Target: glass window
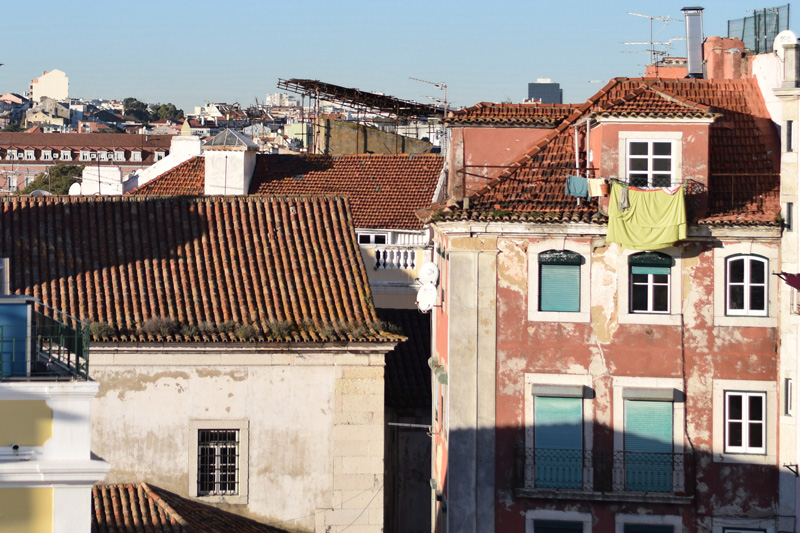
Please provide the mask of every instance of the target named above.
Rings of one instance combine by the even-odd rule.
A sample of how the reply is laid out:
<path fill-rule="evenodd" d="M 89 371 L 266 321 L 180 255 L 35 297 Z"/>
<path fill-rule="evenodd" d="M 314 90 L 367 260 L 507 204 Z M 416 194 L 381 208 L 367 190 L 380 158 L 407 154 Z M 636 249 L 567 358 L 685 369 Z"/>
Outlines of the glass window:
<path fill-rule="evenodd" d="M 673 142 L 666 140 L 628 140 L 627 172 L 629 185 L 636 187 L 646 188 L 669 187 L 673 185 Z"/>
<path fill-rule="evenodd" d="M 732 453 L 766 454 L 766 392 L 731 392 L 725 391 L 725 451 Z"/>
<path fill-rule="evenodd" d="M 197 496 L 220 495 L 239 495 L 239 430 L 233 429 L 200 429 L 198 433 Z"/>
<path fill-rule="evenodd" d="M 630 278 L 630 313 L 670 313 L 670 283 L 672 260 L 670 256 L 655 252 L 647 252 L 629 256 Z"/>
<path fill-rule="evenodd" d="M 538 255 L 539 267 L 539 311 L 580 312 L 580 267 L 584 259 L 576 252 L 551 250 Z"/>
<path fill-rule="evenodd" d="M 767 316 L 768 312 L 767 283 L 768 278 L 767 273 L 768 263 L 767 259 L 759 256 L 735 256 L 727 259 L 726 278 L 726 315 L 735 315 Z"/>

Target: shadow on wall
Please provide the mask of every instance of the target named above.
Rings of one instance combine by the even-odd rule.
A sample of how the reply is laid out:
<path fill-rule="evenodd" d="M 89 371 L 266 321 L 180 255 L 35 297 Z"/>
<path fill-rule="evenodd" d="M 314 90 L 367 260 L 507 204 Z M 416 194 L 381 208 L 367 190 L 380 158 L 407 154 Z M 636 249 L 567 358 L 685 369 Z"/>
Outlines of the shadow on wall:
<path fill-rule="evenodd" d="M 592 430 L 592 445 L 586 445 L 581 420 L 568 424 L 570 413 L 562 411 L 538 426 L 529 428 L 527 442 L 524 428 L 499 428 L 485 431 L 451 430 L 447 438 L 449 463 L 446 477 L 433 485 L 435 531 L 465 531 L 492 522 L 496 531 L 526 531 L 526 522 L 542 517 L 542 529 L 553 520 L 574 523 L 578 512 L 590 518 L 593 532 L 613 532 L 618 515 L 649 515 L 640 523 L 652 525 L 663 522 L 665 531 L 673 532 L 671 520 L 683 524 L 682 532 L 711 531 L 712 516 L 743 520 L 737 527 L 754 526 L 754 517 L 776 524 L 779 483 L 793 488 L 796 476 L 787 468 L 749 463 L 745 454 L 725 455 L 725 462 L 719 462 L 719 454 L 687 445 L 681 450 L 672 444 L 671 428 L 660 424 L 657 414 L 648 417 L 644 411 L 628 418 L 625 424 L 637 427 L 617 435 L 608 427 L 595 424 Z M 495 442 L 494 451 L 481 444 Z M 635 520 L 626 518 L 624 523 L 637 524 Z M 493 483 L 495 494 L 486 493 Z M 758 444 L 758 437 L 752 436 L 752 445 Z M 765 456 L 753 454 L 754 462 Z M 671 409 L 671 402 L 649 402 L 664 404 Z"/>

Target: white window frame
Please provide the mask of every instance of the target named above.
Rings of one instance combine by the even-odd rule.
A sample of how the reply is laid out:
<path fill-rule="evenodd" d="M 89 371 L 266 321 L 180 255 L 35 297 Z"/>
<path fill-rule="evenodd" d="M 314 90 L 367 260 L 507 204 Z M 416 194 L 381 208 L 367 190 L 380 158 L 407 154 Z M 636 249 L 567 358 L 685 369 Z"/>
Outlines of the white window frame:
<path fill-rule="evenodd" d="M 47 161 L 52 161 L 53 159 L 53 152 L 50 150 L 42 150 L 41 155 L 41 159 Z"/>
<path fill-rule="evenodd" d="M 589 374 L 563 374 L 525 373 L 525 434 L 526 456 L 534 457 L 535 448 L 534 415 L 535 400 L 534 387 L 553 387 L 556 391 L 560 387 L 577 387 L 592 388 L 592 380 Z M 584 395 L 582 405 L 583 426 L 582 431 L 584 453 L 592 454 L 593 444 L 594 400 Z M 532 480 L 535 476 L 535 470 L 533 462 L 525 461 L 525 480 Z M 593 486 L 593 469 L 584 469 L 584 485 Z M 553 397 L 559 397 L 558 393 L 554 391 Z M 583 492 L 581 488 L 573 490 Z"/>
<path fill-rule="evenodd" d="M 125 154 L 124 150 L 115 150 L 114 153 L 114 161 L 125 161 Z"/>
<path fill-rule="evenodd" d="M 132 151 L 131 154 L 131 161 L 136 162 L 141 162 L 142 160 L 142 152 L 140 151 Z"/>
<path fill-rule="evenodd" d="M 768 245 L 757 242 L 739 242 L 731 243 L 723 241 L 722 247 L 713 248 L 714 270 L 714 326 L 763 327 L 778 327 L 778 295 L 780 290 L 788 291 L 782 295 L 789 301 L 789 291 L 794 290 L 787 285 L 779 286 L 777 276 L 772 276 L 769 269 L 770 265 L 778 265 L 778 245 Z M 768 261 L 767 280 L 767 315 L 728 315 L 727 310 L 727 259 L 737 255 L 758 256 Z"/>
<path fill-rule="evenodd" d="M 648 189 L 653 188 L 658 188 L 666 186 L 671 187 L 675 185 L 674 176 L 674 162 L 673 155 L 676 150 L 676 143 L 674 140 L 662 139 L 632 139 L 628 138 L 626 142 L 626 173 L 628 177 L 628 182 L 631 186 Z M 655 154 L 653 148 L 656 143 L 669 145 L 670 149 L 670 154 L 666 156 Z M 669 185 L 653 185 L 654 174 L 669 174 Z M 647 146 L 647 154 L 643 155 L 633 155 L 631 147 L 632 143 L 643 144 Z M 646 174 L 647 184 L 630 184 L 631 176 L 633 173 L 638 174 Z M 653 169 L 654 163 L 659 160 L 669 160 L 670 164 L 670 171 L 663 170 L 659 171 Z M 631 170 L 631 164 L 633 160 L 643 160 L 647 161 L 648 170 Z"/>
<path fill-rule="evenodd" d="M 27 161 L 34 160 L 36 159 L 35 154 L 35 150 L 33 149 L 26 149 L 24 152 L 24 159 Z"/>
<path fill-rule="evenodd" d="M 682 154 L 683 132 L 679 131 L 620 131 L 618 135 L 618 174 L 623 182 L 629 183 L 628 160 L 630 141 L 665 142 L 670 142 L 672 145 L 672 161 L 671 182 L 673 186 L 683 183 L 682 166 Z"/>
<path fill-rule="evenodd" d="M 390 234 L 383 232 L 357 232 L 357 241 L 360 246 L 374 246 L 376 245 L 381 246 L 390 245 L 391 243 Z M 385 243 L 375 243 L 376 237 L 385 237 Z M 370 242 L 361 242 L 362 237 L 366 237 Z"/>
<path fill-rule="evenodd" d="M 65 149 L 61 149 L 63 150 L 60 150 L 60 160 L 71 160 L 72 158 L 72 150 Z"/>
<path fill-rule="evenodd" d="M 534 520 L 544 520 L 570 522 L 580 522 L 583 526 L 583 533 L 592 533 L 592 517 L 591 513 L 587 513 L 571 511 L 563 511 L 553 510 L 538 509 L 534 510 L 527 510 L 525 515 L 526 523 L 525 533 L 536 533 L 534 529 Z"/>
<path fill-rule="evenodd" d="M 768 316 L 769 310 L 769 259 L 756 255 L 738 254 L 726 257 L 725 284 L 726 316 Z M 742 260 L 744 265 L 743 282 L 735 284 L 743 286 L 744 292 L 744 309 L 740 310 L 731 309 L 729 303 L 730 288 L 733 283 L 730 279 L 730 271 L 731 263 L 738 260 Z M 757 284 L 751 284 L 750 280 L 751 266 L 753 262 L 764 264 L 764 282 L 763 284 L 765 308 L 764 310 L 756 310 L 750 309 L 750 289 L 754 286 L 760 286 Z"/>
<path fill-rule="evenodd" d="M 188 452 L 189 496 L 204 501 L 216 503 L 241 504 L 248 504 L 249 441 L 249 422 L 245 420 L 189 420 L 189 447 Z M 208 495 L 198 495 L 198 457 L 199 443 L 198 438 L 200 430 L 239 430 L 239 460 L 237 478 L 240 493 L 233 495 L 224 495 L 220 494 Z"/>
<path fill-rule="evenodd" d="M 110 161 L 109 153 L 104 150 L 102 150 L 98 152 L 98 159 L 101 161 Z"/>
<path fill-rule="evenodd" d="M 616 376 L 612 378 L 612 386 L 613 416 L 612 420 L 614 449 L 615 462 L 625 450 L 625 416 L 624 409 L 625 389 L 631 389 L 661 391 L 665 394 L 676 390 L 685 394 L 683 387 L 683 382 L 681 378 L 652 377 L 638 377 Z M 685 401 L 678 401 L 672 400 L 672 425 L 673 429 L 672 442 L 672 454 L 684 454 L 685 446 L 684 421 L 686 414 Z M 681 490 L 681 483 L 685 484 L 686 480 L 676 479 L 673 473 L 673 487 Z M 623 472 L 624 468 L 620 465 L 614 464 L 614 472 Z M 613 480 L 615 485 L 623 483 L 619 480 Z"/>
<path fill-rule="evenodd" d="M 79 160 L 82 161 L 90 161 L 91 159 L 91 152 L 86 150 L 81 150 Z"/>
<path fill-rule="evenodd" d="M 767 436 L 767 419 L 768 413 L 766 412 L 767 402 L 766 392 L 762 391 L 744 391 L 726 390 L 724 393 L 724 406 L 725 442 L 724 446 L 726 454 L 766 454 Z M 750 436 L 750 423 L 753 419 L 749 407 L 749 397 L 758 397 L 762 398 L 761 427 L 762 446 L 758 447 L 751 447 L 747 444 Z M 731 420 L 730 415 L 728 411 L 729 399 L 737 396 L 742 398 L 742 420 Z M 729 441 L 730 436 L 728 430 L 731 421 L 740 423 L 742 427 L 742 446 L 732 446 Z"/>
<path fill-rule="evenodd" d="M 10 160 L 19 160 L 19 155 L 17 151 L 18 150 L 12 149 L 7 151 L 7 159 Z"/>
<path fill-rule="evenodd" d="M 714 517 L 712 520 L 712 533 L 775 533 L 775 519 L 733 518 L 722 518 Z"/>
<path fill-rule="evenodd" d="M 669 325 L 676 326 L 681 325 L 682 301 L 682 266 L 681 249 L 677 247 L 670 247 L 658 250 L 658 252 L 672 257 L 673 263 L 670 274 L 669 303 L 669 312 L 647 313 L 640 312 L 632 313 L 630 309 L 630 296 L 631 282 L 629 256 L 640 253 L 636 250 L 624 250 L 617 244 L 611 244 L 618 247 L 619 251 L 617 266 L 618 284 L 618 322 L 622 324 L 636 324 Z"/>
<path fill-rule="evenodd" d="M 528 320 L 535 322 L 558 322 L 589 323 L 591 319 L 591 242 L 587 240 L 552 239 L 529 243 L 527 252 L 528 272 Z M 538 259 L 539 254 L 550 250 L 568 250 L 579 254 L 584 258 L 584 262 L 580 266 L 580 312 L 573 312 L 539 311 L 539 293 L 540 273 Z"/>
<path fill-rule="evenodd" d="M 155 151 L 154 158 L 155 161 L 159 161 L 165 158 L 166 157 L 166 153 L 163 151 Z"/>
<path fill-rule="evenodd" d="M 714 379 L 713 383 L 712 412 L 713 419 L 712 434 L 713 461 L 718 462 L 726 462 L 745 463 L 765 465 L 777 465 L 777 448 L 776 443 L 778 436 L 777 427 L 778 423 L 777 384 L 771 381 Z M 766 394 L 765 409 L 765 452 L 759 453 L 746 453 L 726 448 L 727 435 L 726 426 L 726 392 L 741 392 L 762 393 Z"/>
<path fill-rule="evenodd" d="M 682 520 L 681 516 L 669 515 L 654 515 L 632 514 L 615 514 L 615 533 L 624 533 L 624 525 L 629 524 L 654 525 L 665 525 L 672 526 L 674 533 L 679 533 L 683 530 L 682 525 Z"/>

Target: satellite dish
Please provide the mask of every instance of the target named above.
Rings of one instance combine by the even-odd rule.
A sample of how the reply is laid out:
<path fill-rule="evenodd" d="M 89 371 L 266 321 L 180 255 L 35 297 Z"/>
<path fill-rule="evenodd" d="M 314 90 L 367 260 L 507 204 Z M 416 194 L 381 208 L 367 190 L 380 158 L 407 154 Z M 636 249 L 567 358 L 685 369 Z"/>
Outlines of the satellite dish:
<path fill-rule="evenodd" d="M 423 264 L 420 268 L 419 272 L 418 279 L 423 285 L 436 285 L 438 281 L 439 275 L 439 268 L 432 262 L 428 262 Z"/>
<path fill-rule="evenodd" d="M 790 30 L 784 30 L 777 34 L 773 42 L 773 50 L 782 62 L 784 59 L 784 51 L 783 44 L 797 44 L 798 39 L 796 34 Z"/>
<path fill-rule="evenodd" d="M 430 284 L 424 284 L 417 293 L 417 299 L 416 303 L 418 308 L 421 312 L 427 312 L 432 309 L 436 301 L 438 294 L 438 292 L 435 286 Z"/>
<path fill-rule="evenodd" d="M 68 194 L 71 196 L 76 196 L 81 195 L 81 184 L 77 182 L 71 185 L 69 189 Z"/>

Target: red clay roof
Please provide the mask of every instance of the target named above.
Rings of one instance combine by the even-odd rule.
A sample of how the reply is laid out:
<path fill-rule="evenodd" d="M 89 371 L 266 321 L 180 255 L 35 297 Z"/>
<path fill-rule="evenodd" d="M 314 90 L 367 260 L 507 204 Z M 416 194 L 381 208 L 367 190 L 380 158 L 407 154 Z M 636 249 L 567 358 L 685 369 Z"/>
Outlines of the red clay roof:
<path fill-rule="evenodd" d="M 228 533 L 232 532 L 251 533 L 286 533 L 285 531 L 199 502 L 184 498 L 160 488 L 145 483 L 130 484 L 95 485 L 92 489 L 92 533 L 146 532 L 153 531 L 183 533 Z"/>
<path fill-rule="evenodd" d="M 672 94 L 665 90 L 660 90 L 642 84 L 639 88 L 621 97 L 614 99 L 605 106 L 592 112 L 592 116 L 611 117 L 652 118 L 714 118 L 718 116 L 711 112 L 710 106 L 699 104 Z"/>
<path fill-rule="evenodd" d="M 154 149 L 170 149 L 172 135 L 147 135 L 123 133 L 36 133 L 14 132 L 0 132 L 0 147 L 16 148 L 23 146 L 35 147 L 72 148 L 93 148 L 141 150 L 149 148 Z"/>
<path fill-rule="evenodd" d="M 14 196 L 0 198 L 0 257 L 11 258 L 10 291 L 36 297 L 45 304 L 88 322 L 106 323 L 117 331 L 95 334 L 95 340 L 191 342 L 236 341 L 250 342 L 397 341 L 403 337 L 379 331 L 367 278 L 355 238 L 348 201 L 340 197 L 282 198 L 259 196 L 229 197 L 190 197 L 104 196 L 98 197 Z"/>
<path fill-rule="evenodd" d="M 575 104 L 549 104 L 527 103 L 497 103 L 481 102 L 474 106 L 449 113 L 446 123 L 453 125 L 487 125 L 491 126 L 510 125 L 516 126 L 525 125 L 532 125 L 542 127 L 553 127 L 568 117 L 580 106 Z"/>
<path fill-rule="evenodd" d="M 423 225 L 413 212 L 431 204 L 444 161 L 441 156 L 433 154 L 377 154 L 330 156 L 318 155 L 273 155 L 259 154 L 249 192 L 258 195 L 320 195 L 335 194 L 349 197 L 355 228 L 403 229 L 418 230 Z M 188 194 L 202 194 L 204 187 L 204 158 L 198 157 L 178 166 L 132 192 L 136 195 L 149 194 L 177 195 Z"/>
<path fill-rule="evenodd" d="M 613 80 L 496 178 L 472 196 L 467 207 L 455 205 L 436 206 L 419 212 L 423 220 L 457 219 L 494 220 L 537 220 L 547 222 L 578 222 L 605 223 L 605 217 L 598 217 L 596 200 L 577 205 L 575 199 L 564 194 L 566 176 L 575 166 L 573 127 L 588 114 L 611 107 L 616 103 L 639 101 L 629 95 L 650 87 L 647 97 L 673 110 L 682 103 L 720 115 L 710 126 L 709 158 L 708 213 L 698 224 L 775 225 L 780 210 L 779 197 L 779 169 L 773 164 L 779 144 L 755 79 L 723 80 L 689 79 L 636 79 L 618 78 Z M 689 201 L 697 190 L 689 190 Z"/>

